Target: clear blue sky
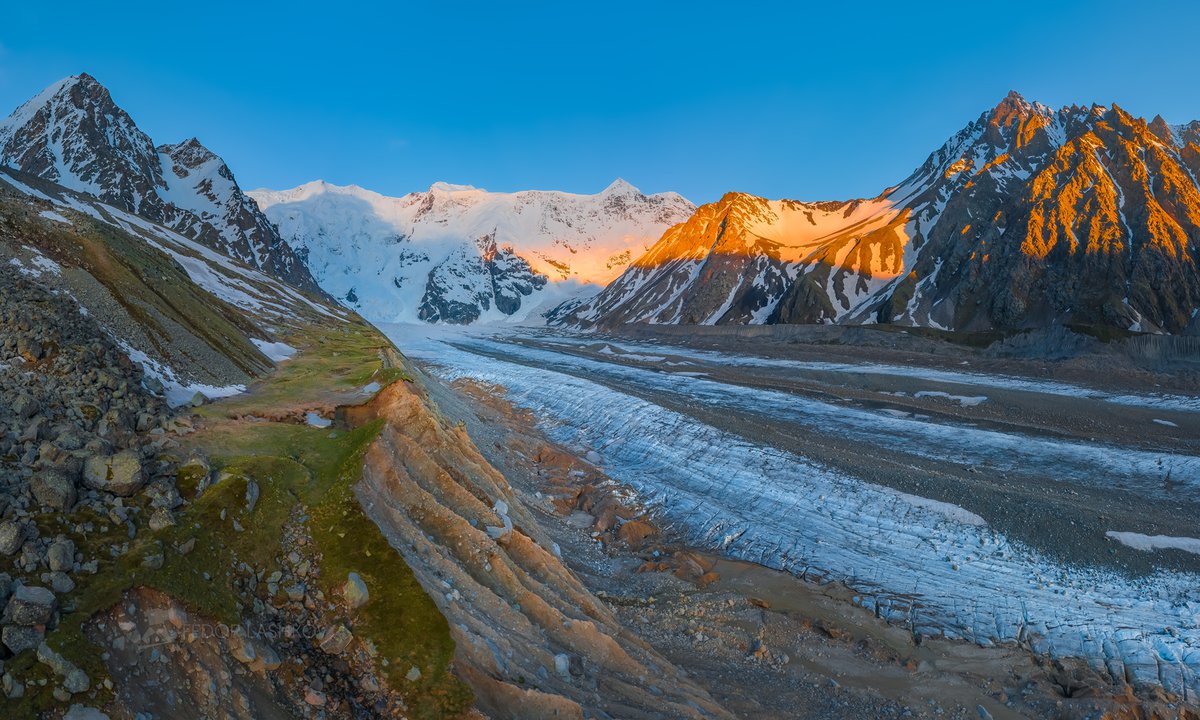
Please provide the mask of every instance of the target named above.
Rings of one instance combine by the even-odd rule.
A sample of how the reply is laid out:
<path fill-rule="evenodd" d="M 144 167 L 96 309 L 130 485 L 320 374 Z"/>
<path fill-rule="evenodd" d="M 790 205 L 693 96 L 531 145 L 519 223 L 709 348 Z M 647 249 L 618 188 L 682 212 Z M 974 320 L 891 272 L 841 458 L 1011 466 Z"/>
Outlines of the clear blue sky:
<path fill-rule="evenodd" d="M 290 187 L 317 177 L 399 195 L 442 180 L 501 190 L 536 188 L 595 193 L 619 175 L 646 191 L 677 190 L 698 203 L 715 199 L 728 189 L 812 200 L 870 196 L 904 176 L 945 139 L 1013 89 L 1051 105 L 1113 101 L 1148 118 L 1159 112 L 1173 123 L 1200 117 L 1195 4 L 1104 2 L 966 3 L 832 2 L 807 10 L 799 3 L 759 4 L 687 2 L 387 3 L 370 10 L 355 2 L 295 2 L 268 8 L 266 3 L 6 3 L 0 22 L 0 109 L 5 113 L 57 78 L 87 70 L 99 79 L 157 142 L 173 142 L 194 135 L 226 158 L 244 187 Z"/>

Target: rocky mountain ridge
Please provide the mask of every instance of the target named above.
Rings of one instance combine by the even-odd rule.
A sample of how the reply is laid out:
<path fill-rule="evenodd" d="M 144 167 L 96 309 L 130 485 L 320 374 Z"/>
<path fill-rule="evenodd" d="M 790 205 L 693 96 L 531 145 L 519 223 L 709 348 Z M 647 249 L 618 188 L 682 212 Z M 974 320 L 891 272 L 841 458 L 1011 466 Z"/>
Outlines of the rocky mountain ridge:
<path fill-rule="evenodd" d="M 194 139 L 158 147 L 113 100 L 108 90 L 87 73 L 58 80 L 0 122 L 0 166 L 40 177 L 64 187 L 96 197 L 103 202 L 165 226 L 218 251 L 307 291 L 320 292 L 307 270 L 254 203 L 242 191 L 225 162 Z"/>
<path fill-rule="evenodd" d="M 1171 126 L 1159 117 L 1148 123 L 1113 105 L 1052 109 L 1012 93 L 949 140 L 904 181 L 869 200 L 832 203 L 774 202 L 735 192 L 699 209 L 687 222 L 668 231 L 653 248 L 592 301 L 556 310 L 554 320 L 581 327 L 642 323 L 893 323 L 963 331 L 1011 329 L 1067 324 L 1113 328 L 1120 331 L 1199 333 L 1200 277 L 1196 244 L 1200 241 L 1199 124 Z"/>

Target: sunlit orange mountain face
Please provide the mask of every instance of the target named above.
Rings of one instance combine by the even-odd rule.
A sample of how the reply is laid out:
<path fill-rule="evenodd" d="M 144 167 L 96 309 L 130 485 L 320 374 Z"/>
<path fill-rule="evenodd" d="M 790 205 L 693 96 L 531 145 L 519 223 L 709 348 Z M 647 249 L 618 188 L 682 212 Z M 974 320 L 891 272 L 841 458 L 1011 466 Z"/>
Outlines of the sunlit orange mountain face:
<path fill-rule="evenodd" d="M 872 199 L 837 202 L 774 201 L 732 192 L 668 230 L 650 250 L 596 297 L 574 307 L 559 307 L 553 319 L 581 327 L 624 324 L 891 323 L 967 331 L 1032 327 L 1056 323 L 1095 325 L 1146 332 L 1199 333 L 1200 279 L 1195 250 L 1200 233 L 1200 123 L 1170 126 L 1159 117 L 1148 123 L 1114 105 L 1053 109 L 1012 94 L 955 135 L 903 181 Z"/>

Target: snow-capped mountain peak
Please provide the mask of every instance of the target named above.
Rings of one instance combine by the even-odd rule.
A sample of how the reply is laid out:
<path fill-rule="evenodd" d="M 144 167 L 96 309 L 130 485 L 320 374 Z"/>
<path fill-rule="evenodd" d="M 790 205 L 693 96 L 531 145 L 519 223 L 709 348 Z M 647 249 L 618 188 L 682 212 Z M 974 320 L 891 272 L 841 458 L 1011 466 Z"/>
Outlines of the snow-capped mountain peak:
<path fill-rule="evenodd" d="M 244 195 L 224 161 L 193 138 L 181 143 L 158 147 L 114 101 L 108 90 L 87 73 L 61 79 L 27 102 L 0 123 L 0 165 L 40 177 L 171 228 L 250 265 L 309 290 L 318 290 L 307 270 L 253 202 Z"/>
<path fill-rule="evenodd" d="M 607 282 L 654 243 L 668 227 L 684 220 L 695 208 L 676 193 L 647 195 L 620 179 L 595 196 L 551 191 L 492 192 L 467 185 L 435 183 L 427 190 L 392 198 L 355 186 L 337 186 L 317 180 L 285 191 L 258 190 L 250 193 L 296 250 L 304 253 L 315 276 L 326 290 L 373 320 L 463 322 L 524 317 L 542 304 L 578 291 L 581 284 Z"/>
<path fill-rule="evenodd" d="M 432 184 L 428 191 L 432 193 L 454 193 L 477 192 L 487 192 L 472 185 L 464 184 L 457 184 L 440 181 Z"/>
<path fill-rule="evenodd" d="M 631 184 L 621 178 L 617 178 L 606 188 L 600 194 L 606 196 L 617 195 L 635 195 L 640 194 L 639 190 Z"/>
<path fill-rule="evenodd" d="M 0 124 L 0 160 L 6 166 L 34 174 L 74 190 L 87 193 L 139 213 L 158 203 L 153 190 L 162 180 L 155 149 L 149 137 L 139 130 L 130 116 L 114 103 L 107 89 L 86 73 L 58 81 L 21 106 Z"/>

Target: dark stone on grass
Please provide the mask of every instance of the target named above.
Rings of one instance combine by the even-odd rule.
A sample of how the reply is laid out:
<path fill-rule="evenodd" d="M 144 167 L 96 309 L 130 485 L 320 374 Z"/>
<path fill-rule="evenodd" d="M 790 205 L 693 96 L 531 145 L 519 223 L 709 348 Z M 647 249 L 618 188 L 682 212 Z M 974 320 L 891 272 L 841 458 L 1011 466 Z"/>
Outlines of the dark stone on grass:
<path fill-rule="evenodd" d="M 57 608 L 57 601 L 53 592 L 43 587 L 20 585 L 15 588 L 3 612 L 3 622 L 29 627 L 37 625 L 43 625 L 49 622 Z"/>
<path fill-rule="evenodd" d="M 0 640 L 7 649 L 14 654 L 18 654 L 22 652 L 36 648 L 44 640 L 44 631 L 38 628 L 15 625 L 5 625 L 0 633 Z"/>

